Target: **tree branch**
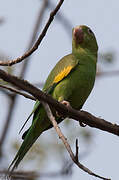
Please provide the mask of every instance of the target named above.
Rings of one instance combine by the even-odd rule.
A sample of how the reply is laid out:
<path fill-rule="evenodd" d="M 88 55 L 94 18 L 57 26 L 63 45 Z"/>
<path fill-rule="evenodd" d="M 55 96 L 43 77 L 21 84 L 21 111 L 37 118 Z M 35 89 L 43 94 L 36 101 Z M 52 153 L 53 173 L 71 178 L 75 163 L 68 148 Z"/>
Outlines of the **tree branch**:
<path fill-rule="evenodd" d="M 76 153 L 75 157 L 77 162 L 79 161 L 78 158 L 79 150 L 78 143 L 78 139 L 76 139 Z"/>
<path fill-rule="evenodd" d="M 14 93 L 24 96 L 24 97 L 35 101 L 37 100 L 33 97 L 29 95 L 18 90 L 7 86 L 5 85 L 0 84 L 0 87 L 8 90 Z M 8 95 L 11 96 L 11 94 Z"/>
<path fill-rule="evenodd" d="M 60 137 L 63 143 L 64 143 L 65 147 L 67 150 L 73 162 L 81 169 L 87 173 L 93 176 L 100 178 L 104 180 L 109 180 L 109 179 L 102 177 L 96 174 L 91 171 L 86 167 L 79 162 L 78 159 L 78 142 L 76 139 L 76 157 L 74 154 L 66 138 L 61 131 L 56 121 L 54 116 L 53 115 L 49 106 L 47 103 L 42 102 L 42 103 L 44 107 L 48 117 L 53 125 L 59 137 L 59 139 Z"/>
<path fill-rule="evenodd" d="M 56 15 L 56 19 L 61 22 L 61 23 L 63 26 L 65 30 L 71 39 L 71 30 L 73 26 L 71 22 L 68 20 L 66 16 L 65 17 L 61 11 L 57 13 L 59 14 Z M 54 8 L 55 4 L 54 6 L 54 3 L 49 0 L 48 3 L 48 7 L 50 10 Z"/>
<path fill-rule="evenodd" d="M 51 97 L 51 96 L 43 92 L 39 89 L 33 86 L 33 85 L 26 81 L 20 79 L 14 76 L 9 74 L 2 70 L 0 70 L 0 78 L 4 79 L 3 80 L 8 82 L 29 93 L 33 96 L 40 101 L 43 101 L 49 104 L 50 105 L 64 117 L 69 117 L 85 124 L 86 124 L 91 127 L 100 129 L 101 130 L 106 131 L 115 135 L 118 135 L 119 137 L 119 125 L 113 124 L 100 118 L 96 117 L 89 113 L 85 111 L 78 111 L 74 109 L 69 106 L 70 107 L 67 107 Z"/>
<path fill-rule="evenodd" d="M 64 1 L 65 0 L 60 0 L 58 4 L 55 9 L 51 12 L 48 20 L 43 30 L 38 39 L 34 45 L 33 47 L 20 57 L 19 57 L 16 59 L 11 60 L 4 62 L 6 61 L 0 61 L 0 65 L 5 66 L 9 66 L 13 65 L 17 63 L 19 63 L 29 56 L 37 49 L 38 49 L 38 47 L 40 44 L 43 38 L 44 38 L 49 27 L 54 18 L 54 17 L 60 8 Z"/>

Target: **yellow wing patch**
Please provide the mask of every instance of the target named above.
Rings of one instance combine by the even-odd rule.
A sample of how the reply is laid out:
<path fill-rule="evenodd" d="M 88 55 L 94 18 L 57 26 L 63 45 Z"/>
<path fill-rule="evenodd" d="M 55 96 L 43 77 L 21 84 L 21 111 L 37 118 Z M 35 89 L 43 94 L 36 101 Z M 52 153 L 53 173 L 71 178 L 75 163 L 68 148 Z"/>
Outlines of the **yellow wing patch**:
<path fill-rule="evenodd" d="M 71 66 L 69 66 L 65 68 L 55 77 L 53 82 L 56 83 L 60 81 L 65 77 L 68 75 L 71 70 L 73 66 L 69 65 Z"/>

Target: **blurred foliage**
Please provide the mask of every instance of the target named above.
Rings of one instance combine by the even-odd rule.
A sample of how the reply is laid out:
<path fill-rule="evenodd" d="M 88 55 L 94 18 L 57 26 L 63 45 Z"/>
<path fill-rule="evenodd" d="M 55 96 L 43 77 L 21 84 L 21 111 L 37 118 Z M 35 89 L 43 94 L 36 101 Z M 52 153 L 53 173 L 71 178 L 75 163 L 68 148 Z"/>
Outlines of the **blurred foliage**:
<path fill-rule="evenodd" d="M 5 23 L 5 19 L 2 17 L 0 17 L 0 26 L 4 24 Z"/>
<path fill-rule="evenodd" d="M 111 64 L 112 66 L 112 63 L 115 63 L 116 57 L 116 52 L 111 50 L 112 51 L 107 51 L 103 53 L 99 53 L 98 59 L 100 60 L 98 62 L 102 64 L 102 63 Z"/>
<path fill-rule="evenodd" d="M 97 77 L 99 74 L 99 76 L 103 74 L 104 74 L 105 71 L 108 71 L 109 72 L 113 70 L 114 71 L 115 71 L 114 68 L 115 68 L 116 60 L 116 52 L 113 50 L 114 51 L 110 50 L 112 51 L 108 51 L 101 53 L 103 52 L 99 53 L 98 57 L 97 72 Z"/>

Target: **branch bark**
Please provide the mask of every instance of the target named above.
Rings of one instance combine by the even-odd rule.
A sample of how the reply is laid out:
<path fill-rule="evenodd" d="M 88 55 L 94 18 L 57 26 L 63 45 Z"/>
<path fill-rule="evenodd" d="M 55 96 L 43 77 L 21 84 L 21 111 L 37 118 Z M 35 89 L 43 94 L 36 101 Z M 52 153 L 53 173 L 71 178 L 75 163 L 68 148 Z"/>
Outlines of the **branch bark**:
<path fill-rule="evenodd" d="M 94 128 L 98 128 L 99 129 L 119 136 L 119 125 L 113 124 L 100 118 L 96 117 L 89 113 L 85 111 L 78 111 L 74 109 L 69 106 L 67 107 L 64 105 L 60 103 L 54 99 L 49 95 L 43 92 L 39 89 L 33 86 L 33 85 L 26 81 L 19 79 L 19 78 L 9 74 L 2 70 L 0 70 L 0 78 L 4 79 L 3 80 L 8 82 L 16 86 L 22 90 L 26 91 L 26 92 L 31 94 L 33 96 L 40 101 L 43 101 L 49 104 L 50 105 L 64 117 L 69 117 L 73 119 L 88 125 L 89 126 Z"/>

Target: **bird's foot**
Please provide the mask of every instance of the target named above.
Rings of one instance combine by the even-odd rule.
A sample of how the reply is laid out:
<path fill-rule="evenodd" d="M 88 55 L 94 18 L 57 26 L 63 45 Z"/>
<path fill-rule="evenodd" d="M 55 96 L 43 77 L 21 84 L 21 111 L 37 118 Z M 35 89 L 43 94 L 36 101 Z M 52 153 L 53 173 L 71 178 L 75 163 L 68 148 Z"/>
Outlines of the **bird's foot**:
<path fill-rule="evenodd" d="M 82 123 L 84 122 L 79 122 L 80 126 L 82 127 L 86 127 L 86 124 Z"/>
<path fill-rule="evenodd" d="M 68 107 L 70 106 L 70 103 L 67 101 L 64 100 L 60 102 L 62 104 Z"/>
<path fill-rule="evenodd" d="M 70 107 L 70 103 L 68 101 L 62 100 L 64 101 L 60 101 L 60 103 L 68 107 Z M 61 117 L 62 115 L 58 112 L 56 110 L 56 116 Z"/>

